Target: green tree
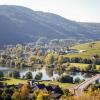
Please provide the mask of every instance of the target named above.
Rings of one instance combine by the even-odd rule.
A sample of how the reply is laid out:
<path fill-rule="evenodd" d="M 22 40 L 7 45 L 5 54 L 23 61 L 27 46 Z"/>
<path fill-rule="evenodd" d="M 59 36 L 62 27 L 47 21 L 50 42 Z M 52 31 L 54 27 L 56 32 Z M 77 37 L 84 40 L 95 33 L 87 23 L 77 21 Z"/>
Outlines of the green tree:
<path fill-rule="evenodd" d="M 73 78 L 70 76 L 66 74 L 62 74 L 58 79 L 58 81 L 60 81 L 62 83 L 73 83 Z"/>
<path fill-rule="evenodd" d="M 26 79 L 33 79 L 32 73 L 31 72 L 27 72 L 26 75 Z"/>
<path fill-rule="evenodd" d="M 64 95 L 69 96 L 70 94 L 70 93 L 69 89 L 64 89 L 63 91 Z"/>
<path fill-rule="evenodd" d="M 1 79 L 4 75 L 2 71 L 0 71 L 0 77 Z"/>
<path fill-rule="evenodd" d="M 96 54 L 97 55 L 93 55 L 92 60 L 92 71 L 96 70 L 96 63 L 99 59 L 99 56 Z"/>
<path fill-rule="evenodd" d="M 40 72 L 36 74 L 35 79 L 36 80 L 41 80 L 42 76 L 43 76 L 41 72 Z"/>
<path fill-rule="evenodd" d="M 84 69 L 86 71 L 90 71 L 92 68 L 92 64 L 87 65 Z"/>
<path fill-rule="evenodd" d="M 15 78 L 20 78 L 20 74 L 19 71 L 15 71 L 13 72 L 12 73 L 12 77 Z M 11 75 L 11 74 L 10 73 L 10 75 Z"/>
<path fill-rule="evenodd" d="M 74 82 L 76 83 L 80 83 L 80 78 L 78 76 L 77 79 L 76 77 Z"/>

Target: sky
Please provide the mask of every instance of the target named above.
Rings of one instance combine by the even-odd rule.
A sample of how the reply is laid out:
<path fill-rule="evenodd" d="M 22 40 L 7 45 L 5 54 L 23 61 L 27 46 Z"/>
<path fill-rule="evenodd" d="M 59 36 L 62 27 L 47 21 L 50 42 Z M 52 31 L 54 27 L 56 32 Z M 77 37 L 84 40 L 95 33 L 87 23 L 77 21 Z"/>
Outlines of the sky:
<path fill-rule="evenodd" d="M 54 13 L 62 16 L 68 19 L 81 22 L 100 22 L 100 0 L 0 0 L 0 5 L 18 5 L 27 7 L 32 9 L 36 11 L 41 11 Z"/>

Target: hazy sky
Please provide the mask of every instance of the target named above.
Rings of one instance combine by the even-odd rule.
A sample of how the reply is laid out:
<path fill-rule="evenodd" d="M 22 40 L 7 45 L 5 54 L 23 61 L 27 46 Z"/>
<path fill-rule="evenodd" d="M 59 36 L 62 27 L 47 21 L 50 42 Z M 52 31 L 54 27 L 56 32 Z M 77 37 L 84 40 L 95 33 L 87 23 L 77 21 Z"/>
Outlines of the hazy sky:
<path fill-rule="evenodd" d="M 41 11 L 49 12 L 53 13 L 58 14 L 66 18 L 73 20 L 85 22 L 100 22 L 100 0 L 0 0 L 0 5 L 20 5 L 31 8 L 32 9 L 38 11 L 38 10 Z"/>

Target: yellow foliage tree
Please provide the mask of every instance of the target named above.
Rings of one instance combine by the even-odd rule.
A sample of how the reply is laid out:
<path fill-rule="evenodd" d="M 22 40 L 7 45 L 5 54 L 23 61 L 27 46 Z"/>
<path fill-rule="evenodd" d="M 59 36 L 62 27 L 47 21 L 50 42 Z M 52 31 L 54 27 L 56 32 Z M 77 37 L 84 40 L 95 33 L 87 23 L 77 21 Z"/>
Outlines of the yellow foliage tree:
<path fill-rule="evenodd" d="M 54 58 L 53 54 L 48 54 L 45 58 L 45 62 L 48 66 L 49 65 L 53 64 L 54 60 Z"/>
<path fill-rule="evenodd" d="M 12 100 L 20 100 L 20 92 L 19 91 L 15 91 L 12 96 Z"/>
<path fill-rule="evenodd" d="M 21 98 L 23 100 L 27 100 L 27 99 L 29 96 L 29 89 L 28 84 L 24 84 L 22 88 L 21 89 L 21 94 L 20 92 Z"/>

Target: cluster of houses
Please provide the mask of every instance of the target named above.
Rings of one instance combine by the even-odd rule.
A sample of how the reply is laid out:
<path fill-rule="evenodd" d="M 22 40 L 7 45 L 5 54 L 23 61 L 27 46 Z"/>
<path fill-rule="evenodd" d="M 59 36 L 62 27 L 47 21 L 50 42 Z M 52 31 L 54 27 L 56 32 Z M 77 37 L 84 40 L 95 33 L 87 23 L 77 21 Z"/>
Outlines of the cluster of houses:
<path fill-rule="evenodd" d="M 38 82 L 33 81 L 35 80 L 28 80 L 28 82 L 27 82 L 29 85 L 30 93 L 30 97 L 32 97 L 33 91 L 40 90 L 41 90 L 45 93 L 49 94 L 49 97 L 55 99 L 53 100 L 58 100 L 63 94 L 63 92 L 61 88 L 57 85 L 52 84 L 44 85 L 46 84 L 41 84 Z M 19 89 L 24 85 L 22 84 L 15 85 L 11 85 L 3 84 L 5 85 L 0 85 L 0 89 L 4 89 L 5 88 L 9 89 L 12 88 Z M 11 96 L 13 93 L 11 90 L 10 92 Z"/>
<path fill-rule="evenodd" d="M 23 60 L 27 59 L 30 54 L 34 54 L 33 55 L 37 53 L 41 55 L 44 55 L 50 52 L 61 54 L 77 53 L 81 53 L 87 51 L 85 50 L 81 50 L 79 51 L 75 49 L 70 49 L 70 48 L 68 49 L 66 48 L 70 46 L 57 46 L 58 41 L 56 44 L 55 41 L 52 42 L 50 43 L 52 44 L 45 45 L 43 46 L 40 44 L 29 43 L 24 45 L 18 44 L 14 46 L 15 45 L 11 45 L 5 46 L 8 48 L 4 49 L 6 50 L 0 51 L 1 56 L 3 54 L 10 54 L 11 57 L 14 58 L 17 56 L 15 55 L 17 54 L 13 53 L 15 49 L 16 50 L 18 48 L 23 48 L 25 49 L 21 49 L 24 51 L 21 51 L 20 56 L 20 58 L 25 59 Z M 67 41 L 70 45 L 74 43 L 72 41 L 68 41 L 67 39 Z M 64 49 L 65 48 L 67 49 Z"/>
<path fill-rule="evenodd" d="M 44 84 L 36 84 L 31 87 L 31 91 L 40 90 L 42 90 L 44 93 L 48 93 L 50 98 L 57 99 L 59 99 L 63 94 L 63 92 L 61 88 L 57 85 L 52 84 L 48 84 L 47 86 Z"/>
<path fill-rule="evenodd" d="M 63 94 L 63 90 L 57 85 L 51 84 L 46 85 L 44 84 L 40 84 L 39 81 L 37 82 L 33 80 L 28 80 L 28 83 L 33 94 L 33 91 L 40 90 L 41 90 L 45 93 L 49 94 L 49 97 L 55 99 L 55 100 L 60 98 Z"/>

